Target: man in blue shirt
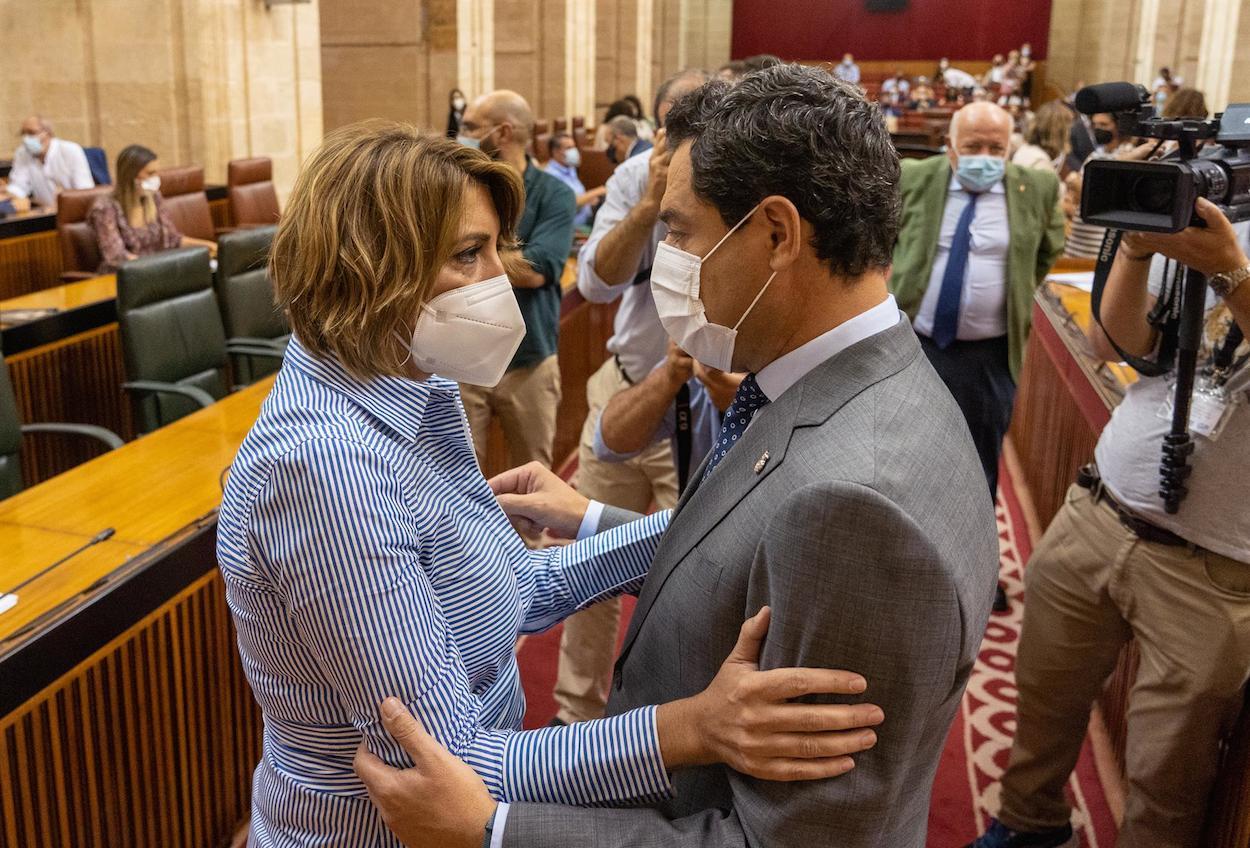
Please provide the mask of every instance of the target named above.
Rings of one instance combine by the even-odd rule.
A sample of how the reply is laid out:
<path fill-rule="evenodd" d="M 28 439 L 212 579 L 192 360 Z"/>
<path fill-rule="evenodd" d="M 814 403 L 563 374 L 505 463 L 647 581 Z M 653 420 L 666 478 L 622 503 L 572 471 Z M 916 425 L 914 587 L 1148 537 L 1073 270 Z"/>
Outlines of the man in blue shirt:
<path fill-rule="evenodd" d="M 561 397 L 560 373 L 556 354 L 561 293 L 560 280 L 572 246 L 576 205 L 572 190 L 538 166 L 525 154 L 534 123 L 533 113 L 524 98 L 512 91 L 499 90 L 480 97 L 464 112 L 461 140 L 512 166 L 524 179 L 525 207 L 517 228 L 523 262 L 508 265 L 521 268 L 509 274 L 528 331 L 503 379 L 493 389 L 463 384 L 460 389 L 479 461 L 484 463 L 491 418 L 497 415 L 502 426 L 511 467 L 535 460 L 551 467 L 557 410 Z"/>
<path fill-rule="evenodd" d="M 715 443 L 722 425 L 722 419 L 745 375 L 729 373 L 707 368 L 670 342 L 667 356 L 643 381 L 616 394 L 598 416 L 594 436 L 595 457 L 605 462 L 624 462 L 636 456 L 651 445 L 662 440 L 670 440 L 679 479 L 679 489 L 684 490 L 692 475 Z"/>
<path fill-rule="evenodd" d="M 606 187 L 602 186 L 587 191 L 577 172 L 581 162 L 580 153 L 572 136 L 562 131 L 553 135 L 548 142 L 548 154 L 550 158 L 544 167 L 546 172 L 557 178 L 571 189 L 575 196 L 578 209 L 575 219 L 575 227 L 582 227 L 590 224 L 594 206 L 606 195 Z"/>

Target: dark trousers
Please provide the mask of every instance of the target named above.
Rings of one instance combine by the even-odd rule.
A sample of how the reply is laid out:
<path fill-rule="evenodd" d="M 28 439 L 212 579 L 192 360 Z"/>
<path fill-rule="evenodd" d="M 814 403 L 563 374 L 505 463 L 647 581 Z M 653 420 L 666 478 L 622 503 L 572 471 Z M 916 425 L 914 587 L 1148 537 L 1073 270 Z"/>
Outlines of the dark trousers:
<path fill-rule="evenodd" d="M 1009 366 L 1007 336 L 975 341 L 956 341 L 942 350 L 928 337 L 920 335 L 922 349 L 963 412 L 980 458 L 992 497 L 996 497 L 999 460 L 1002 441 L 1009 426 L 1016 388 Z"/>

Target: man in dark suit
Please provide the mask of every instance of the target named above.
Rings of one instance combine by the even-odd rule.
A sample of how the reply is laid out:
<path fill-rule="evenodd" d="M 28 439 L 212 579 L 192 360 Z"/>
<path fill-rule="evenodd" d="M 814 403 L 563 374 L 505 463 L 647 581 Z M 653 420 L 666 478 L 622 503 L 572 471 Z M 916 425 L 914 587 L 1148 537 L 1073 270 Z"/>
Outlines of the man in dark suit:
<path fill-rule="evenodd" d="M 674 150 L 660 216 L 670 230 L 653 267 L 652 284 L 661 320 L 676 343 L 707 366 L 749 372 L 725 417 L 719 439 L 687 487 L 656 552 L 616 668 L 608 714 L 649 703 L 680 711 L 715 678 L 744 618 L 768 604 L 772 622 L 758 659 L 761 668 L 838 667 L 861 672 L 886 716 L 876 747 L 857 756 L 855 769 L 841 777 L 800 782 L 763 781 L 721 763 L 675 771 L 671 798 L 651 808 L 579 809 L 516 799 L 497 808 L 482 832 L 484 788 L 472 773 L 406 720 L 385 719 L 418 761 L 416 769 L 394 771 L 365 755 L 357 768 L 392 829 L 409 845 L 596 846 L 923 846 L 932 780 L 988 618 L 997 559 L 996 529 L 981 470 L 961 416 L 885 286 L 898 217 L 898 159 L 878 111 L 859 90 L 818 69 L 785 64 L 749 75 L 733 88 L 714 81 L 675 105 L 665 124 Z M 595 508 L 549 473 L 532 465 L 491 482 L 510 515 L 571 533 L 595 516 Z M 605 507 L 596 522 L 601 531 L 637 516 Z"/>

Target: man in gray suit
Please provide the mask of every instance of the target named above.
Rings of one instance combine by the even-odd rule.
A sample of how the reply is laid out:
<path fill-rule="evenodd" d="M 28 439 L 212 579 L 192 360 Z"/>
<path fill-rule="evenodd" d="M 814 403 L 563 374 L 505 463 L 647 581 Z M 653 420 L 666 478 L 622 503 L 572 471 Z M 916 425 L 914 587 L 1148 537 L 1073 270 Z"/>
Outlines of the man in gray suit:
<path fill-rule="evenodd" d="M 749 75 L 736 86 L 713 82 L 674 105 L 666 123 L 673 152 L 661 218 L 670 226 L 651 279 L 661 320 L 677 344 L 710 367 L 750 372 L 725 418 L 720 441 L 693 477 L 658 547 L 617 665 L 607 713 L 687 698 L 705 689 L 735 643 L 742 619 L 768 604 L 773 616 L 759 659 L 761 669 L 797 666 L 853 669 L 863 675 L 886 716 L 876 747 L 857 756 L 855 769 L 842 777 L 804 782 L 764 782 L 721 764 L 678 770 L 667 802 L 640 809 L 583 809 L 535 803 L 500 804 L 483 834 L 475 775 L 407 725 L 391 723 L 415 755 L 410 793 L 375 795 L 389 824 L 409 844 L 477 844 L 582 848 L 586 846 L 923 846 L 932 780 L 988 618 L 997 572 L 997 542 L 993 514 L 968 426 L 885 287 L 899 215 L 899 161 L 877 110 L 858 90 L 817 69 L 785 64 Z M 571 534 L 583 521 L 605 529 L 636 516 L 588 503 L 547 471 L 527 466 L 491 482 L 508 513 Z"/>

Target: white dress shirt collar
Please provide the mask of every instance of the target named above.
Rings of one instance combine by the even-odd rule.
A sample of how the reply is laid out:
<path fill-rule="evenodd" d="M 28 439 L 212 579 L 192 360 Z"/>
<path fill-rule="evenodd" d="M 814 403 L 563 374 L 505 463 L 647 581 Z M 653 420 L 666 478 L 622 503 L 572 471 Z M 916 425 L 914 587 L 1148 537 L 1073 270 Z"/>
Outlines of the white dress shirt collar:
<path fill-rule="evenodd" d="M 888 295 L 881 303 L 859 314 L 773 361 L 763 368 L 756 376 L 758 384 L 770 401 L 776 401 L 786 391 L 817 366 L 860 341 L 895 326 L 902 316 L 892 295 Z"/>

